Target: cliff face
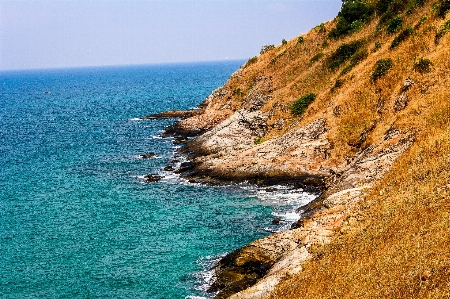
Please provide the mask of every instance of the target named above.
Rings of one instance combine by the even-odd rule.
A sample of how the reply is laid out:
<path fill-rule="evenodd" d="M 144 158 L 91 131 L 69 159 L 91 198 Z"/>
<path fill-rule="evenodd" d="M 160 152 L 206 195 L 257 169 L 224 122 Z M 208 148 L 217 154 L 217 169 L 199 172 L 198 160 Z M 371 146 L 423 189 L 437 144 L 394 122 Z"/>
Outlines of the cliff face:
<path fill-rule="evenodd" d="M 321 197 L 302 210 L 304 215 L 293 229 L 258 240 L 228 255 L 217 267 L 217 281 L 210 291 L 219 292 L 216 298 L 302 298 L 311 284 L 328 279 L 324 270 L 321 275 L 314 275 L 314 267 L 329 264 L 334 252 L 319 248 L 339 248 L 334 244 L 355 230 L 362 234 L 371 229 L 361 224 L 370 222 L 367 217 L 401 217 L 385 205 L 385 214 L 375 213 L 377 201 L 385 201 L 389 194 L 381 190 L 386 178 L 403 177 L 394 184 L 399 190 L 407 182 L 417 187 L 429 183 L 403 176 L 409 165 L 419 173 L 421 169 L 410 153 L 427 155 L 434 137 L 443 158 L 421 161 L 424 170 L 429 168 L 429 176 L 438 171 L 429 164 L 440 160 L 442 171 L 431 178 L 428 186 L 435 196 L 444 196 L 439 208 L 449 210 L 448 188 L 450 163 L 448 146 L 450 110 L 450 23 L 446 0 L 436 1 L 346 1 L 369 7 L 370 16 L 355 20 L 358 26 L 336 38 L 336 28 L 341 28 L 342 18 L 346 17 L 344 7 L 337 19 L 312 29 L 309 33 L 278 47 L 270 48 L 235 72 L 226 84 L 212 93 L 201 106 L 201 112 L 174 125 L 169 132 L 185 136 L 198 136 L 184 148 L 191 158 L 193 167 L 189 174 L 204 179 L 251 181 L 296 179 L 305 185 L 319 186 L 324 192 Z M 359 284 L 354 276 L 347 281 L 335 285 L 336 290 L 346 288 L 350 297 L 397 296 L 389 287 L 389 283 L 381 284 L 379 288 L 369 278 L 366 286 Z M 302 115 L 292 110 L 293 104 L 300 98 L 311 93 L 317 96 Z M 341 292 L 311 293 L 307 296 L 321 298 L 347 295 Z M 397 277 L 393 270 L 385 265 L 373 271 L 378 276 L 380 272 Z M 393 204 L 401 211 L 406 203 L 397 192 Z M 364 238 L 348 238 L 346 242 L 364 247 Z M 441 279 L 437 289 L 448 290 L 449 282 Z M 443 225 L 441 233 L 448 240 L 448 226 Z M 413 297 L 423 291 L 422 286 L 415 286 Z M 442 257 L 450 268 L 448 252 Z M 431 249 L 441 243 L 437 241 L 428 243 Z M 366 263 L 374 263 L 367 251 Z M 379 229 L 386 230 L 392 223 L 379 221 L 387 226 Z M 441 266 L 439 275 L 449 275 Z M 408 288 L 407 284 L 398 284 L 399 289 Z M 396 246 L 399 238 L 391 241 Z M 400 247 L 408 252 L 409 247 Z"/>

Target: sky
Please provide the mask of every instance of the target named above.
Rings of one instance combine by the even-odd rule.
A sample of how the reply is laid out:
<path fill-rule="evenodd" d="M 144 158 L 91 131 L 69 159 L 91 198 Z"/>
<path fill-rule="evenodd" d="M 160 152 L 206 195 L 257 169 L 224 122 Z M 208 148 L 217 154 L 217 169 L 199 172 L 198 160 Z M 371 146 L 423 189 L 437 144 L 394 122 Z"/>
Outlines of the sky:
<path fill-rule="evenodd" d="M 32 1 L 12 0 L 0 0 L 0 70 L 30 69 L 93 66 L 147 64 L 245 59 L 258 55 L 262 46 L 269 44 L 280 44 L 283 39 L 292 39 L 321 23 L 333 19 L 337 14 L 341 6 L 341 0 L 149 0 L 38 0 Z"/>

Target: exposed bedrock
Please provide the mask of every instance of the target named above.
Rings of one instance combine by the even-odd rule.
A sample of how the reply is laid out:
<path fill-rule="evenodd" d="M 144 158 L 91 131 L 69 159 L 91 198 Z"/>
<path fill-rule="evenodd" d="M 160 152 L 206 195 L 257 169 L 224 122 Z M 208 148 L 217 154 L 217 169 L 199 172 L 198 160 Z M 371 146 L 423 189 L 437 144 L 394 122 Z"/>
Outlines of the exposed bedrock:
<path fill-rule="evenodd" d="M 272 178 L 276 180 L 295 179 L 302 182 L 306 185 L 323 186 L 323 179 L 329 176 L 332 165 L 327 159 L 332 146 L 327 138 L 327 128 L 325 119 L 317 120 L 303 127 L 295 129 L 290 132 L 255 145 L 255 140 L 263 135 L 267 128 L 267 117 L 260 111 L 251 112 L 244 110 L 239 110 L 228 119 L 188 144 L 185 150 L 191 153 L 192 162 L 195 167 L 195 176 L 206 176 L 228 180 L 262 180 Z"/>
<path fill-rule="evenodd" d="M 252 298 L 268 298 L 278 283 L 285 278 L 297 273 L 302 270 L 302 265 L 311 255 L 311 249 L 329 243 L 336 233 L 344 234 L 349 232 L 363 217 L 358 210 L 354 208 L 357 203 L 364 199 L 365 191 L 378 178 L 385 174 L 400 155 L 412 145 L 414 139 L 412 134 L 390 129 L 386 133 L 382 143 L 362 149 L 353 161 L 346 168 L 327 179 L 327 190 L 317 199 L 311 203 L 299 209 L 303 217 L 293 225 L 293 229 L 275 234 L 256 241 L 227 255 L 217 266 L 216 273 L 217 280 L 213 291 L 221 290 L 216 298 L 248 299 Z M 265 271 L 261 278 L 261 272 L 246 270 L 250 262 L 254 269 L 264 269 Z M 249 277 L 253 278 L 254 284 L 249 286 Z M 242 279 L 246 279 L 244 284 Z"/>

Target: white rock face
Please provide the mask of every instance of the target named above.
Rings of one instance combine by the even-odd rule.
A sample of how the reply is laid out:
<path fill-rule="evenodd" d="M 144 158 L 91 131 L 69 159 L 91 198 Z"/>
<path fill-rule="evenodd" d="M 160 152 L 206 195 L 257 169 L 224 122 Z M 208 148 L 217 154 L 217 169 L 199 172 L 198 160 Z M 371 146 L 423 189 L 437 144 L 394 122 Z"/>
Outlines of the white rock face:
<path fill-rule="evenodd" d="M 243 109 L 236 112 L 230 117 L 211 130 L 198 137 L 195 142 L 212 153 L 220 153 L 224 154 L 253 147 L 255 139 L 263 136 L 267 130 L 267 117 L 260 111 L 256 111 L 250 112 Z"/>

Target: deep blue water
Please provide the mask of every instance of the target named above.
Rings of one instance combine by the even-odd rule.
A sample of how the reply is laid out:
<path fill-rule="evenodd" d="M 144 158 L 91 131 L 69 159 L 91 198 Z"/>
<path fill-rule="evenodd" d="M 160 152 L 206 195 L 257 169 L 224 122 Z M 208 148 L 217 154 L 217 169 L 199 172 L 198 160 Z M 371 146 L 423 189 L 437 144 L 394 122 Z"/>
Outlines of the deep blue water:
<path fill-rule="evenodd" d="M 207 271 L 219 256 L 280 228 L 270 223 L 274 216 L 296 217 L 289 211 L 311 199 L 309 195 L 286 189 L 270 192 L 246 185 L 214 187 L 191 184 L 171 173 L 161 170 L 172 161 L 175 149 L 171 138 L 161 139 L 159 134 L 174 120 L 137 120 L 142 116 L 167 110 L 191 108 L 199 104 L 216 88 L 224 83 L 243 61 L 208 63 L 9 72 L 0 72 L 0 294 L 2 298 L 192 298 L 208 296 L 204 291 L 212 273 Z M 159 173 L 166 176 L 161 182 L 145 183 L 141 177 L 148 173 Z M 157 152 L 158 158 L 143 160 L 138 155 L 149 152 Z"/>

